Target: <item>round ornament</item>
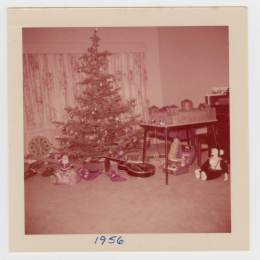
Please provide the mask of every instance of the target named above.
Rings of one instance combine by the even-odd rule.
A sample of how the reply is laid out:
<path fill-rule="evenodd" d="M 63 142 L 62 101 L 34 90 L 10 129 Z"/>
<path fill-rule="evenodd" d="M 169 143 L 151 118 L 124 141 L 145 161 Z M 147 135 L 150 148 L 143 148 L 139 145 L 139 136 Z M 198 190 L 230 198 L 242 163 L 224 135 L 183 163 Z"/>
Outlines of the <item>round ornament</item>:
<path fill-rule="evenodd" d="M 51 144 L 47 138 L 43 136 L 37 136 L 33 138 L 32 138 L 30 142 L 29 143 L 28 148 L 28 152 L 36 159 L 41 159 L 49 153 L 51 149 Z"/>
<path fill-rule="evenodd" d="M 122 150 L 120 150 L 118 154 L 120 157 L 124 155 L 124 151 Z"/>
<path fill-rule="evenodd" d="M 92 140 L 94 140 L 96 137 L 96 135 L 89 135 L 89 139 Z"/>

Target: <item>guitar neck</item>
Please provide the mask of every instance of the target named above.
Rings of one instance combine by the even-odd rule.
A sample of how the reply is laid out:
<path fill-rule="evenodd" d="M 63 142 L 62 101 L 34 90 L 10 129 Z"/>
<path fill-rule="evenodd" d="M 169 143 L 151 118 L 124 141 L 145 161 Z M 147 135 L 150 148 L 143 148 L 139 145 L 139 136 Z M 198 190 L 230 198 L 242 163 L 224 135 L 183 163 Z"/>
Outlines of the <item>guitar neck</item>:
<path fill-rule="evenodd" d="M 121 163 L 125 163 L 126 161 L 118 159 L 112 157 L 108 157 L 107 156 L 103 157 L 103 158 L 113 161 Z"/>

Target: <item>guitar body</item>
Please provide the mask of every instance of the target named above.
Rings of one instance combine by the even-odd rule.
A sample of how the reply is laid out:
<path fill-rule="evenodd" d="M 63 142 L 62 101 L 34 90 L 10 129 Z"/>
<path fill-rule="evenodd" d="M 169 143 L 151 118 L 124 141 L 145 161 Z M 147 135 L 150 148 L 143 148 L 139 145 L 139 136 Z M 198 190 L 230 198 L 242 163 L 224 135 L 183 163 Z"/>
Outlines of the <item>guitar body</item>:
<path fill-rule="evenodd" d="M 151 164 L 146 163 L 142 163 L 127 162 L 123 163 L 119 163 L 118 165 L 118 169 L 125 170 L 129 175 L 137 177 L 148 177 L 152 176 L 155 172 L 155 166 Z"/>
<path fill-rule="evenodd" d="M 147 177 L 152 176 L 155 172 L 155 166 L 151 164 L 147 163 L 137 162 L 129 162 L 121 160 L 115 158 L 107 157 L 103 157 L 106 159 L 105 162 L 105 166 L 106 170 L 108 170 L 110 166 L 110 160 L 118 163 L 118 169 L 121 170 L 125 170 L 129 175 L 137 177 Z"/>

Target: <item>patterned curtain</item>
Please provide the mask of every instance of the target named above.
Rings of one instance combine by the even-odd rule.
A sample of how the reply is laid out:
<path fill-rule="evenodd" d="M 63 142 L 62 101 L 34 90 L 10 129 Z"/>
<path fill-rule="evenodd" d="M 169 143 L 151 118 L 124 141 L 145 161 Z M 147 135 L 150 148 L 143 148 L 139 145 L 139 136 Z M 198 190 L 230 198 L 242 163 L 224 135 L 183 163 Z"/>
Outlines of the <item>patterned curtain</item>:
<path fill-rule="evenodd" d="M 39 130 L 42 129 L 53 128 L 52 120 L 64 120 L 65 115 L 64 108 L 75 104 L 75 97 L 79 95 L 80 87 L 78 83 L 84 77 L 76 71 L 78 59 L 82 54 L 23 54 L 24 100 L 24 117 L 25 131 Z M 109 72 L 115 75 L 121 87 L 121 91 L 122 97 L 126 99 L 133 98 L 136 100 L 136 104 L 135 113 L 139 114 L 145 118 L 147 109 L 146 86 L 146 73 L 144 61 L 144 53 L 126 53 L 114 54 L 109 57 L 109 63 L 108 68 Z"/>
<path fill-rule="evenodd" d="M 121 91 L 121 95 L 123 99 L 135 99 L 136 103 L 134 114 L 140 114 L 143 118 L 147 118 L 147 109 L 146 76 L 146 71 L 144 61 L 144 53 L 123 53 L 121 54 L 115 54 L 110 57 L 108 69 L 109 73 L 114 74 L 118 83 L 122 87 Z"/>

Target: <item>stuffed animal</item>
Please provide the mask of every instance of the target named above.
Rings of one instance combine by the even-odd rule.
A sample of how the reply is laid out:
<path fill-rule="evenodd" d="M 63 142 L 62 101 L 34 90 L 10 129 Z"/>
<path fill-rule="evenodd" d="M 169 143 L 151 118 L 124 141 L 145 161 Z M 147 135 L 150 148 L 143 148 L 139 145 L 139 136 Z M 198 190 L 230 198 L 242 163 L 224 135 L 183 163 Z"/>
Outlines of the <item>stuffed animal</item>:
<path fill-rule="evenodd" d="M 173 140 L 172 144 L 171 144 L 169 153 L 168 154 L 168 158 L 169 160 L 174 162 L 179 161 L 181 161 L 182 157 L 182 151 L 181 142 L 179 138 L 175 137 Z"/>
<path fill-rule="evenodd" d="M 69 158 L 68 155 L 64 154 L 60 160 L 59 163 L 59 168 L 54 174 L 51 178 L 52 183 L 57 184 L 66 184 L 71 185 L 75 184 L 80 181 L 80 177 L 77 173 L 73 168 L 73 165 L 69 162 Z"/>
<path fill-rule="evenodd" d="M 203 164 L 201 168 L 195 170 L 195 177 L 204 181 L 214 179 L 219 177 L 224 174 L 224 181 L 228 181 L 228 167 L 226 161 L 224 161 L 222 157 L 224 153 L 223 149 L 213 148 L 211 150 L 211 155 L 209 159 Z"/>

